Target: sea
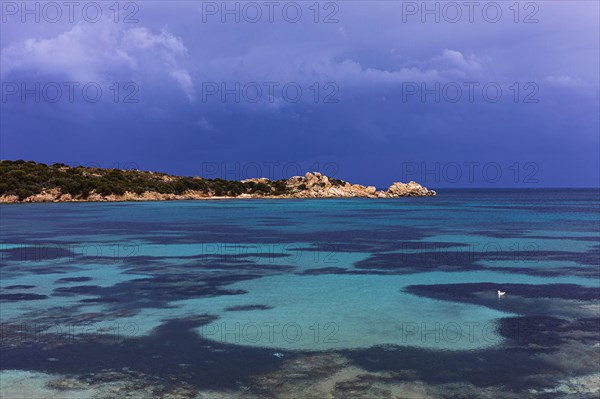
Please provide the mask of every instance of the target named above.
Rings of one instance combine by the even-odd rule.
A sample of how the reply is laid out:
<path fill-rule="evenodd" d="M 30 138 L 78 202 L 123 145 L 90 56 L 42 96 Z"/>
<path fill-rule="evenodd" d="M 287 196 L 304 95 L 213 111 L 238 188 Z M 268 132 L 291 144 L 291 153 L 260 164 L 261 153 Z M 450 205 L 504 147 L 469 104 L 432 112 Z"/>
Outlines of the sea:
<path fill-rule="evenodd" d="M 17 204 L 0 206 L 0 397 L 17 399 L 54 398 L 406 398 L 597 398 L 600 393 L 600 199 L 598 189 L 441 189 L 436 197 L 385 199 L 238 199 L 193 201 Z"/>

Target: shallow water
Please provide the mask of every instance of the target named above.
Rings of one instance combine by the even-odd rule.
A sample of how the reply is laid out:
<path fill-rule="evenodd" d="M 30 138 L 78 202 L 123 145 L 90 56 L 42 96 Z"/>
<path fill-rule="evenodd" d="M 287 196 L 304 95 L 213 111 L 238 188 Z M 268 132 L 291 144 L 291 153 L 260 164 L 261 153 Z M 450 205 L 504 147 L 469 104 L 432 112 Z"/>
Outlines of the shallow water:
<path fill-rule="evenodd" d="M 320 200 L 236 200 L 184 202 L 39 204 L 2 206 L 0 322 L 2 326 L 2 374 L 12 390 L 29 380 L 41 397 L 66 375 L 100 395 L 107 382 L 97 376 L 115 372 L 111 384 L 144 383 L 189 390 L 191 396 L 207 393 L 286 396 L 308 381 L 321 384 L 317 395 L 369 397 L 374 391 L 393 397 L 417 390 L 430 397 L 445 397 L 459 383 L 458 394 L 468 394 L 471 386 L 487 387 L 492 394 L 558 396 L 566 380 L 576 396 L 593 394 L 587 380 L 593 381 L 600 344 L 598 332 L 600 246 L 598 190 L 450 190 L 432 198 Z M 293 367 L 302 367 L 303 380 L 280 382 Z M 506 370 L 505 365 L 517 362 L 520 366 Z M 499 299 L 496 290 L 508 291 Z"/>

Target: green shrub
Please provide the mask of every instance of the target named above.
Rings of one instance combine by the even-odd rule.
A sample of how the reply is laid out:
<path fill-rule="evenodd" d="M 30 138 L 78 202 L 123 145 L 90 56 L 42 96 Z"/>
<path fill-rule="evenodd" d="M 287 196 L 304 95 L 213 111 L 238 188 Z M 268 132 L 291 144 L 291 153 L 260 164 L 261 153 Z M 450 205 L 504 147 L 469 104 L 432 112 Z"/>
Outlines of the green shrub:
<path fill-rule="evenodd" d="M 19 200 L 23 200 L 28 197 L 37 194 L 34 191 L 26 188 L 19 188 L 16 192 L 16 194 L 19 198 Z"/>
<path fill-rule="evenodd" d="M 269 186 L 266 184 L 262 182 L 260 182 L 256 184 L 256 191 L 266 193 L 271 191 Z"/>
<path fill-rule="evenodd" d="M 229 181 L 218 178 L 213 180 L 190 177 L 176 177 L 161 173 L 142 172 L 135 170 L 106 169 L 78 166 L 70 167 L 62 163 L 55 163 L 50 166 L 41 163 L 37 164 L 32 161 L 26 162 L 22 160 L 14 161 L 0 161 L 0 195 L 18 195 L 20 199 L 40 193 L 45 190 L 57 188 L 64 194 L 69 194 L 75 197 L 87 198 L 94 189 L 99 194 L 105 196 L 113 194 L 122 196 L 127 190 L 140 195 L 147 191 L 165 194 L 182 194 L 189 190 L 210 193 L 220 196 L 238 196 L 245 193 L 252 193 L 268 195 L 282 195 L 288 192 L 286 180 L 280 180 L 272 182 L 252 182 Z M 164 176 L 169 176 L 172 181 L 163 181 Z"/>

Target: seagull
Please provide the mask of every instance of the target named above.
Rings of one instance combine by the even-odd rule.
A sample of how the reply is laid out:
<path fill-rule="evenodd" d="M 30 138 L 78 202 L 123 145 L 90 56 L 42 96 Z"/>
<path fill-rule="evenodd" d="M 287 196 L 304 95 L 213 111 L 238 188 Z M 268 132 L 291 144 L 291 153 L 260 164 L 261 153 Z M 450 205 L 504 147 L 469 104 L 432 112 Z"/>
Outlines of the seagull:
<path fill-rule="evenodd" d="M 507 293 L 499 290 L 497 292 L 499 298 L 503 297 L 503 296 Z"/>

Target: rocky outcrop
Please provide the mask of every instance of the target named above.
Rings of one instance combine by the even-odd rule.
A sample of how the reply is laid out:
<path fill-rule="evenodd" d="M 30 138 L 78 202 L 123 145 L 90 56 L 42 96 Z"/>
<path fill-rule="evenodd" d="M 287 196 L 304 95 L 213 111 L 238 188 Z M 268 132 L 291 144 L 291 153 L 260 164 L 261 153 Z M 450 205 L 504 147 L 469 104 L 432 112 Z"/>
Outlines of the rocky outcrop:
<path fill-rule="evenodd" d="M 286 185 L 290 193 L 282 197 L 289 198 L 351 198 L 355 197 L 374 198 L 393 198 L 411 196 L 436 196 L 435 191 L 429 190 L 413 181 L 406 184 L 398 182 L 392 184 L 387 191 L 379 191 L 373 186 L 365 186 L 332 179 L 318 172 L 308 173 L 304 176 L 296 176 L 287 180 Z"/>
<path fill-rule="evenodd" d="M 4 196 L 0 196 L 0 204 L 4 203 L 5 204 L 11 203 L 15 203 L 19 202 L 19 197 L 16 195 L 2 195 Z"/>
<path fill-rule="evenodd" d="M 400 182 L 396 182 L 392 184 L 389 188 L 386 193 L 391 197 L 419 196 L 435 196 L 436 192 L 428 189 L 413 181 L 408 182 L 410 183 L 405 184 Z"/>

